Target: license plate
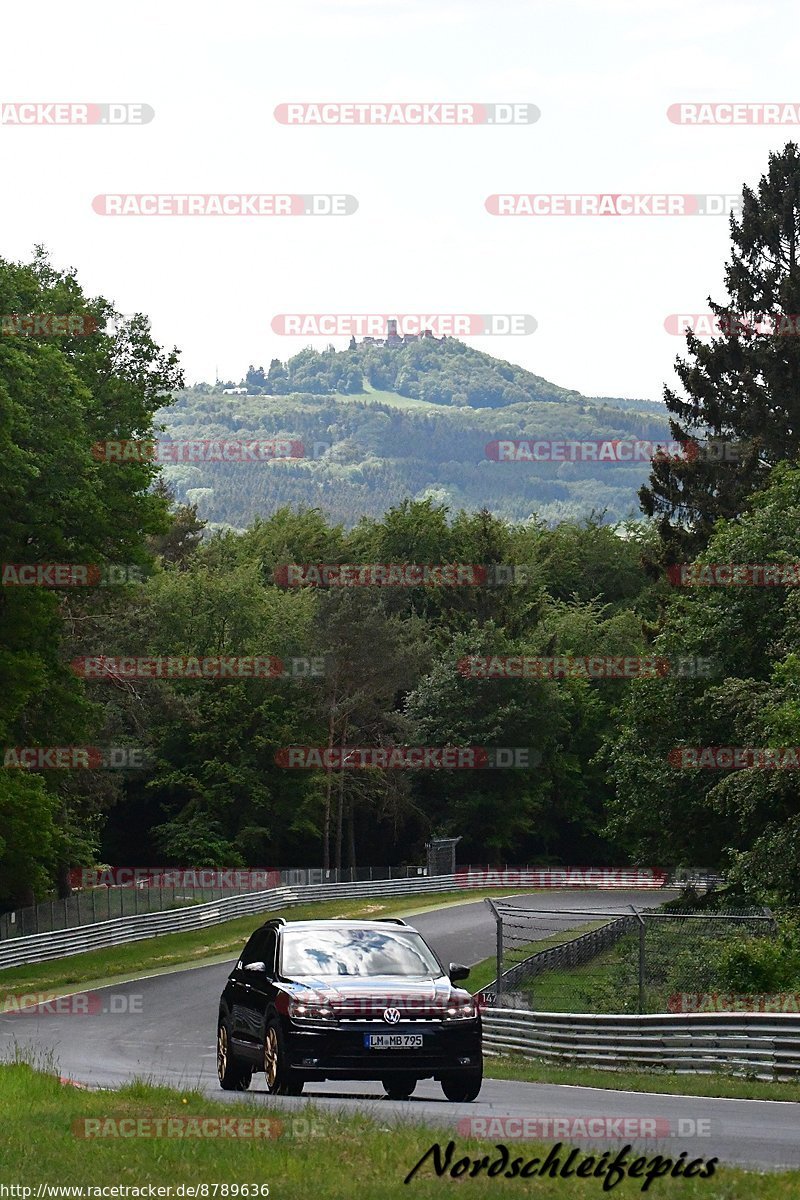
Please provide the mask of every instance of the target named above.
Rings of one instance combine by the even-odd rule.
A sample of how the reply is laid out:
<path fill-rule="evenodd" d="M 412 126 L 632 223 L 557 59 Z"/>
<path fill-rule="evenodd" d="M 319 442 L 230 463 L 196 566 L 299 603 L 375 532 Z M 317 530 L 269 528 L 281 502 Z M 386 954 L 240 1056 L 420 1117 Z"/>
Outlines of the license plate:
<path fill-rule="evenodd" d="M 421 1048 L 423 1044 L 423 1034 L 364 1034 L 364 1043 L 367 1048 L 374 1049 L 404 1049 Z"/>

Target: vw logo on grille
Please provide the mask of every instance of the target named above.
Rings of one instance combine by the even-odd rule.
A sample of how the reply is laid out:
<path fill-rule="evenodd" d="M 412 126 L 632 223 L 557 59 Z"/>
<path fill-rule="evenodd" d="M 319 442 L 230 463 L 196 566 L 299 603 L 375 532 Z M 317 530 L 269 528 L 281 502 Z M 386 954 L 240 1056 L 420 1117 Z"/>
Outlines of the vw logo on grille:
<path fill-rule="evenodd" d="M 394 1008 L 389 1008 L 384 1011 L 383 1018 L 388 1024 L 397 1024 L 400 1020 L 400 1013 L 398 1009 Z"/>

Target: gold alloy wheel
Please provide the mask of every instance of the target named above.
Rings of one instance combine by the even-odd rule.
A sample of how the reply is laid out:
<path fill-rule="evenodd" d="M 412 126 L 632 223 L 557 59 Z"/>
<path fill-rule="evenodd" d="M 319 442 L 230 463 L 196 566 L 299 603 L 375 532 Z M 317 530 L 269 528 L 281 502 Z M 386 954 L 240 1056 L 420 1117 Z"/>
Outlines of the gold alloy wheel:
<path fill-rule="evenodd" d="M 271 1089 L 275 1084 L 278 1071 L 278 1053 L 279 1053 L 277 1032 L 273 1025 L 267 1030 L 265 1044 L 265 1071 L 267 1084 Z"/>
<path fill-rule="evenodd" d="M 227 1031 L 224 1025 L 220 1025 L 218 1029 L 217 1050 L 217 1062 L 218 1076 L 221 1081 L 224 1077 L 226 1072 L 228 1061 L 228 1038 Z"/>

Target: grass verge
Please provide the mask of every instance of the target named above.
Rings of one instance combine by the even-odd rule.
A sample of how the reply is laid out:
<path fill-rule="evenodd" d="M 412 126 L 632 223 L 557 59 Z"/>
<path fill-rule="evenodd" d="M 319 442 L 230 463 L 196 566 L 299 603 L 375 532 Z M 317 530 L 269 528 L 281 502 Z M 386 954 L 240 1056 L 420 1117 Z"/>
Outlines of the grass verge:
<path fill-rule="evenodd" d="M 710 1097 L 784 1101 L 800 1103 L 800 1081 L 769 1081 L 714 1072 L 707 1074 L 679 1073 L 622 1066 L 620 1070 L 606 1070 L 568 1063 L 559 1065 L 518 1054 L 488 1055 L 485 1060 L 485 1074 L 491 1078 L 518 1081 L 644 1092 Z M 800 1115 L 797 1126 L 800 1131 Z"/>
<path fill-rule="evenodd" d="M 455 1180 L 449 1172 L 438 1178 L 429 1157 L 407 1188 L 403 1180 L 436 1141 L 445 1153 L 449 1139 L 455 1142 L 451 1165 L 462 1159 L 498 1161 L 497 1143 L 461 1135 L 454 1115 L 452 1128 L 437 1130 L 410 1123 L 396 1125 L 359 1115 L 343 1115 L 307 1106 L 303 1110 L 210 1100 L 200 1094 L 134 1083 L 116 1092 L 88 1092 L 62 1086 L 56 1078 L 22 1063 L 0 1066 L 0 1110 L 3 1114 L 3 1136 L 0 1145 L 0 1183 L 28 1187 L 35 1196 L 38 1185 L 144 1188 L 149 1186 L 207 1185 L 206 1196 L 233 1197 L 261 1197 L 265 1186 L 274 1200 L 338 1200 L 349 1197 L 390 1200 L 414 1194 L 424 1200 L 448 1194 L 453 1182 L 462 1183 L 465 1196 L 494 1197 L 505 1191 L 499 1178 L 469 1177 L 470 1163 Z M 717 1167 L 711 1185 L 706 1178 L 659 1178 L 649 1195 L 688 1200 L 787 1200 L 800 1194 L 800 1171 L 766 1175 Z M 256 1117 L 270 1120 L 271 1137 L 152 1136 L 158 1118 L 195 1119 L 194 1129 L 201 1132 L 203 1119 Z M 532 1177 L 523 1179 L 524 1193 L 545 1200 L 604 1195 L 601 1179 Z M 550 1144 L 510 1142 L 508 1159 L 539 1160 L 532 1170 L 544 1163 Z M 625 1179 L 612 1190 L 616 1197 L 640 1196 L 645 1178 Z M 105 1136 L 85 1138 L 86 1123 Z M 569 1152 L 565 1146 L 558 1154 L 561 1165 Z M 612 1158 L 622 1146 L 609 1147 Z M 572 1169 L 586 1158 L 580 1153 Z M 714 1149 L 703 1148 L 706 1160 Z M 646 1151 L 648 1166 L 655 1155 Z M 128 1118 L 128 1126 L 115 1123 Z"/>

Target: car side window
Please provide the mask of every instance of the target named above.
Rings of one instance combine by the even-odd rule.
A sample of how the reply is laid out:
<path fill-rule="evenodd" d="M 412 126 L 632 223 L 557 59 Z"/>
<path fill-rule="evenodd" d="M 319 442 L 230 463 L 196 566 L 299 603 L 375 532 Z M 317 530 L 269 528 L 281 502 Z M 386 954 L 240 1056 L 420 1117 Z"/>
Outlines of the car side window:
<path fill-rule="evenodd" d="M 274 929 L 262 930 L 254 932 L 242 953 L 240 961 L 244 967 L 254 962 L 263 961 L 266 965 L 268 975 L 274 975 L 276 936 Z"/>
<path fill-rule="evenodd" d="M 275 962 L 277 937 L 274 929 L 267 931 L 264 947 L 263 960 L 266 965 L 268 977 L 273 977 L 275 973 Z"/>
<path fill-rule="evenodd" d="M 264 931 L 258 930 L 250 938 L 243 951 L 240 959 L 242 966 L 246 966 L 251 963 L 262 959 L 262 950 L 264 938 Z"/>

